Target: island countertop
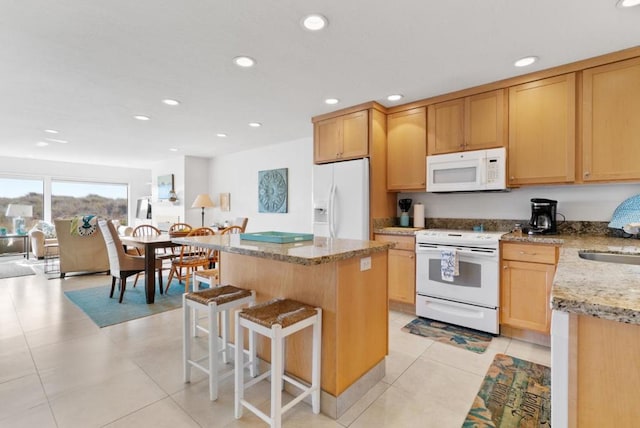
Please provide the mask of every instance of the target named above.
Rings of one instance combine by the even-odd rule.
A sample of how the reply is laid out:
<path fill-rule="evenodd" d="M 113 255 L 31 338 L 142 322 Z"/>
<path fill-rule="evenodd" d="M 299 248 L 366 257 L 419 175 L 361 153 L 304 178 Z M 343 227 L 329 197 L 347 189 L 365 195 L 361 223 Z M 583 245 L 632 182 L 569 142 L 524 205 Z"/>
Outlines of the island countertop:
<path fill-rule="evenodd" d="M 240 239 L 240 234 L 227 234 L 225 235 L 200 236 L 173 238 L 172 242 L 179 244 L 195 244 L 206 248 L 210 248 L 224 252 L 251 256 L 303 265 L 315 265 L 364 256 L 385 251 L 393 247 L 393 243 L 316 237 L 312 240 L 281 244 L 246 240 Z"/>
<path fill-rule="evenodd" d="M 586 235 L 521 236 L 507 234 L 502 237 L 503 241 L 561 245 L 560 255 L 551 293 L 551 305 L 553 309 L 580 315 L 588 315 L 624 323 L 640 324 L 640 265 L 631 265 L 584 260 L 577 255 L 580 250 L 603 252 L 636 253 L 640 252 L 640 240 Z"/>

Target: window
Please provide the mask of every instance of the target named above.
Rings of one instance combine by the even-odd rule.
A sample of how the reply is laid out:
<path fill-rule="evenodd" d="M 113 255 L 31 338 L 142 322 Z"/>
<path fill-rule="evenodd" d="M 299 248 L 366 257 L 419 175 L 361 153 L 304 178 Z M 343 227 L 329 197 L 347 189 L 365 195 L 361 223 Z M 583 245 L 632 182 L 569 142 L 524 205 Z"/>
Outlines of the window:
<path fill-rule="evenodd" d="M 13 218 L 6 216 L 7 208 L 9 204 L 14 204 L 28 206 L 32 206 L 32 217 L 28 218 L 24 218 L 26 231 L 37 221 L 43 219 L 43 192 L 44 186 L 42 180 L 33 179 L 11 178 L 6 178 L 0 177 L 0 227 L 7 229 L 7 233 L 13 233 Z"/>
<path fill-rule="evenodd" d="M 70 217 L 80 215 L 87 215 L 91 214 L 110 219 L 119 220 L 122 225 L 126 225 L 128 218 L 128 184 L 104 183 L 72 181 L 52 181 L 51 187 L 52 191 L 52 218 Z"/>

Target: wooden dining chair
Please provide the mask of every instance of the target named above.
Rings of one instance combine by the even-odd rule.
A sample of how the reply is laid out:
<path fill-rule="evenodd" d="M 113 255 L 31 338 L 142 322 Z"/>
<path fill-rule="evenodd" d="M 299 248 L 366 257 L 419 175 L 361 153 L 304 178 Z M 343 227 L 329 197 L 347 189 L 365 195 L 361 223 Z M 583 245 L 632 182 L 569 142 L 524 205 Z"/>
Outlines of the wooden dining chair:
<path fill-rule="evenodd" d="M 159 229 L 152 225 L 146 224 L 137 226 L 133 231 L 132 234 L 133 237 L 151 236 L 158 236 L 162 233 Z M 157 249 L 156 258 L 161 260 L 165 260 L 173 258 L 173 254 L 168 253 L 166 249 L 167 248 Z M 144 255 L 144 249 L 142 248 L 136 247 L 132 249 L 136 252 L 134 253 L 127 251 L 130 254 L 142 256 Z M 142 273 L 137 273 L 134 282 L 133 287 L 136 287 L 139 278 Z"/>
<path fill-rule="evenodd" d="M 209 267 L 210 259 L 214 250 L 194 245 L 182 245 L 180 248 L 180 254 L 171 261 L 171 267 L 165 291 L 168 291 L 169 287 L 174 276 L 178 278 L 180 283 L 185 280 L 185 293 L 189 291 L 189 284 L 192 272 L 200 268 L 204 269 Z M 215 231 L 207 227 L 203 227 L 192 230 L 186 237 L 199 236 L 204 236 L 215 235 Z M 183 276 L 182 272 L 183 268 L 185 272 Z"/>
<path fill-rule="evenodd" d="M 126 253 L 118 234 L 112 222 L 104 220 L 99 220 L 98 224 L 106 245 L 109 261 L 109 266 L 112 279 L 110 298 L 112 298 L 114 293 L 116 280 L 119 279 L 119 286 L 120 290 L 119 303 L 122 303 L 125 290 L 126 290 L 126 279 L 130 276 L 134 275 L 145 270 L 145 258 L 142 256 L 134 256 Z M 158 282 L 160 291 L 162 294 L 162 277 L 161 272 L 162 260 L 156 260 L 156 265 L 155 267 L 158 271 Z"/>
<path fill-rule="evenodd" d="M 169 228 L 169 234 L 172 234 L 180 232 L 190 232 L 194 229 L 193 228 L 192 226 L 186 223 L 173 223 Z"/>
<path fill-rule="evenodd" d="M 234 226 L 240 226 L 242 229 L 243 234 L 245 232 L 248 221 L 248 217 L 238 217 L 234 220 L 233 225 Z"/>
<path fill-rule="evenodd" d="M 226 228 L 219 232 L 221 235 L 230 234 L 237 234 L 245 232 L 244 231 L 243 227 L 238 225 L 234 225 Z M 209 269 L 214 269 L 214 268 L 219 270 L 219 251 L 215 249 L 212 253 L 209 266 Z"/>

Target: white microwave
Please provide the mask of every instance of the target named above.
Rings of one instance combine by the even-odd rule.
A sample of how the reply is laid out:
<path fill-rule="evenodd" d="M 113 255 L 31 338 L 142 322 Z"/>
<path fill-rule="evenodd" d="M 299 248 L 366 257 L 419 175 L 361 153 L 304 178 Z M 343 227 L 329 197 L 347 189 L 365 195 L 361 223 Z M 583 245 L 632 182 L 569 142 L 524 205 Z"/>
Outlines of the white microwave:
<path fill-rule="evenodd" d="M 438 155 L 427 156 L 427 192 L 448 192 L 471 191 L 506 190 L 506 148 L 491 149 L 451 153 Z"/>

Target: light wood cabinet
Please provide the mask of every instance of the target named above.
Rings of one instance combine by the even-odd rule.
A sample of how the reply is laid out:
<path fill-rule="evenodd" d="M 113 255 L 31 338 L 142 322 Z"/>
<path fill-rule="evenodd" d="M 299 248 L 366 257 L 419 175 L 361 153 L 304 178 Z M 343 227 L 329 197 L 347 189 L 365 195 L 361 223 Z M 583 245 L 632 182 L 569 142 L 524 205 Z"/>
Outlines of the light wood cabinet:
<path fill-rule="evenodd" d="M 502 260 L 501 279 L 500 320 L 501 324 L 517 328 L 549 334 L 551 322 L 550 293 L 558 257 L 558 247 L 550 245 L 511 243 L 502 242 L 501 247 Z"/>
<path fill-rule="evenodd" d="M 596 181 L 635 180 L 640 179 L 640 139 L 640 57 L 583 70 L 582 134 L 582 178 L 585 182 Z"/>
<path fill-rule="evenodd" d="M 428 155 L 468 150 L 476 150 L 480 149 L 505 146 L 507 139 L 507 129 L 506 125 L 507 109 L 505 90 L 502 89 L 435 104 L 428 106 Z"/>
<path fill-rule="evenodd" d="M 426 191 L 426 154 L 427 150 L 426 123 L 426 107 L 422 107 L 387 115 L 387 190 L 392 191 Z"/>
<path fill-rule="evenodd" d="M 571 183 L 575 178 L 575 116 L 576 92 L 575 73 L 572 73 L 520 85 L 509 88 L 509 186 L 528 184 Z"/>
<path fill-rule="evenodd" d="M 320 163 L 329 162 L 366 157 L 369 153 L 368 146 L 369 141 L 368 124 L 368 111 L 365 110 L 326 119 L 314 123 L 314 163 Z"/>
<path fill-rule="evenodd" d="M 415 304 L 415 240 L 414 236 L 406 236 L 375 234 L 375 241 L 392 242 L 396 244 L 395 248 L 389 250 L 388 255 L 388 293 L 389 299 L 399 302 L 411 304 Z"/>

